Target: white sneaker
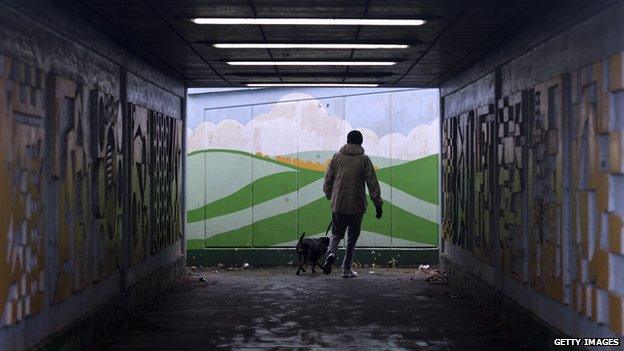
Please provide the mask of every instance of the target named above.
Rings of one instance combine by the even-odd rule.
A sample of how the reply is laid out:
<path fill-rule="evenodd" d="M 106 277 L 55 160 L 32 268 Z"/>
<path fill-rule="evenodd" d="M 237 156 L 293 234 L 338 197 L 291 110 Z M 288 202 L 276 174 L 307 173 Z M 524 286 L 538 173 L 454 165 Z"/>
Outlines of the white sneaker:
<path fill-rule="evenodd" d="M 355 271 L 351 270 L 349 271 L 343 272 L 342 278 L 353 278 L 358 277 L 358 273 Z"/>

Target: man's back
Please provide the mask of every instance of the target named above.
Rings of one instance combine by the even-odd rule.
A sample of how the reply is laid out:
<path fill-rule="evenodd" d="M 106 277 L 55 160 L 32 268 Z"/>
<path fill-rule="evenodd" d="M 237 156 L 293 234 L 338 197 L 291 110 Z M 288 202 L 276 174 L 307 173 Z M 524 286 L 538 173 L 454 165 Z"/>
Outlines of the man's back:
<path fill-rule="evenodd" d="M 359 145 L 349 143 L 342 147 L 340 151 L 334 155 L 328 167 L 324 185 L 324 191 L 328 199 L 331 199 L 331 205 L 333 213 L 362 213 L 366 212 L 367 204 L 365 186 L 367 184 L 372 199 L 377 207 L 381 205 L 382 201 L 380 195 L 380 190 L 376 175 L 370 158 L 364 154 L 364 149 Z"/>

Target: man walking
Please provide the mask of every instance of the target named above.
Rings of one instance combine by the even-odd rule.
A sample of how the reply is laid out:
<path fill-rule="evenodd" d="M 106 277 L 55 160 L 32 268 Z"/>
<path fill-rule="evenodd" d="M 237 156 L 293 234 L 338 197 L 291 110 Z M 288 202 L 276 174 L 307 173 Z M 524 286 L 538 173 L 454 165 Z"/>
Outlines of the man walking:
<path fill-rule="evenodd" d="M 363 137 L 359 131 L 355 130 L 348 133 L 347 142 L 333 157 L 328 167 L 325 177 L 323 190 L 327 198 L 331 200 L 332 218 L 332 234 L 325 263 L 321 268 L 326 275 L 331 273 L 332 265 L 335 261 L 338 245 L 347 230 L 347 239 L 344 259 L 342 265 L 344 279 L 357 277 L 357 272 L 351 270 L 356 243 L 361 231 L 361 224 L 367 205 L 365 186 L 367 186 L 372 200 L 375 206 L 377 219 L 382 218 L 382 202 L 379 184 L 370 158 L 365 155 L 362 147 Z"/>

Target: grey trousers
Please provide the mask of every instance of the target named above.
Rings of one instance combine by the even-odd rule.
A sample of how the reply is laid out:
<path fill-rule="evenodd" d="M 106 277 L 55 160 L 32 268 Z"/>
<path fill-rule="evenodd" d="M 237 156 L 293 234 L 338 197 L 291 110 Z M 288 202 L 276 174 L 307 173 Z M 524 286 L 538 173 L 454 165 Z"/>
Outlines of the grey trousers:
<path fill-rule="evenodd" d="M 342 265 L 343 272 L 347 272 L 351 270 L 354 256 L 355 247 L 361 231 L 361 226 L 364 213 L 348 214 L 333 213 L 332 218 L 332 233 L 328 250 L 328 255 L 333 254 L 335 255 L 338 249 L 339 242 L 345 237 L 345 231 L 347 232 L 347 236 L 344 259 Z"/>

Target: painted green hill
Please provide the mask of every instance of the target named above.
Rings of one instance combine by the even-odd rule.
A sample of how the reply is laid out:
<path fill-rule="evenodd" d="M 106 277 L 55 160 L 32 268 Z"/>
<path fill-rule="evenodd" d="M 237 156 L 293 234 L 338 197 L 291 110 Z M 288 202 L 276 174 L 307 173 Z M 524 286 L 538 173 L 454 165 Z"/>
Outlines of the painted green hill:
<path fill-rule="evenodd" d="M 187 208 L 191 210 L 197 209 L 205 205 L 232 195 L 244 187 L 248 186 L 256 180 L 278 173 L 289 173 L 295 174 L 299 171 L 294 167 L 277 162 L 277 161 L 234 150 L 212 149 L 192 152 L 188 155 L 186 161 L 187 168 L 186 179 Z"/>
<path fill-rule="evenodd" d="M 379 180 L 411 195 L 431 203 L 438 204 L 438 155 L 432 155 L 420 159 L 395 166 L 378 170 L 377 175 Z"/>
<path fill-rule="evenodd" d="M 189 183 L 187 201 L 197 206 L 188 211 L 187 222 L 198 224 L 202 221 L 244 210 L 256 205 L 291 193 L 322 178 L 325 173 L 283 164 L 271 159 L 233 150 L 206 150 L 190 153 L 186 162 L 195 173 L 186 175 Z M 187 240 L 188 249 L 204 247 L 260 247 L 273 246 L 296 240 L 298 234 L 303 231 L 316 234 L 325 231 L 330 214 L 329 202 L 323 197 L 302 207 L 261 220 L 241 228 L 217 234 L 205 239 Z M 410 195 L 432 203 L 438 204 L 438 155 L 433 155 L 425 158 L 378 170 L 378 178 L 383 182 Z M 393 205 L 389 200 L 384 207 L 384 217 L 380 220 L 374 219 L 374 211 L 370 211 L 366 214 L 363 225 L 364 231 L 425 244 L 437 245 L 438 225 Z M 206 192 L 213 188 L 224 195 L 206 203 Z M 223 184 L 207 183 L 211 177 L 225 181 Z"/>
<path fill-rule="evenodd" d="M 186 241 L 189 249 L 205 247 L 243 247 L 248 246 L 259 247 L 272 246 L 295 240 L 300 232 L 315 233 L 325 232 L 330 216 L 329 201 L 322 198 L 296 210 L 281 214 L 238 229 L 215 235 L 204 240 L 199 239 Z M 433 245 L 438 245 L 438 225 L 409 213 L 387 202 L 384 208 L 384 216 L 379 221 L 374 216 L 374 211 L 367 211 L 363 223 L 363 230 L 412 241 Z M 398 222 L 400 227 L 395 228 Z M 372 202 L 368 206 L 372 208 Z"/>
<path fill-rule="evenodd" d="M 235 193 L 202 206 L 188 211 L 187 222 L 192 223 L 241 210 L 249 207 L 295 191 L 299 188 L 303 187 L 324 176 L 324 173 L 305 169 L 299 169 L 289 165 L 285 166 L 299 171 L 295 172 L 284 172 L 272 174 L 258 179 L 236 191 Z M 434 155 L 424 158 L 377 171 L 379 180 L 409 194 L 431 203 L 438 204 L 438 178 L 437 174 L 438 156 Z M 281 164 L 275 161 L 238 151 L 233 151 L 234 154 L 245 155 L 260 161 L 266 161 Z M 221 149 L 214 152 L 229 152 Z"/>
<path fill-rule="evenodd" d="M 276 164 L 282 166 L 294 169 L 296 170 L 297 168 L 293 166 L 284 164 L 270 158 L 261 157 L 244 151 L 227 149 L 207 149 L 205 150 L 198 150 L 188 153 L 187 156 L 188 157 L 200 154 L 211 153 L 228 153 L 241 155 L 250 157 L 257 160 L 260 160 Z"/>
<path fill-rule="evenodd" d="M 187 221 L 191 223 L 223 215 L 245 209 L 249 207 L 295 191 L 323 177 L 323 173 L 302 169 L 297 172 L 286 172 L 274 174 L 261 178 L 235 192 L 234 194 L 210 203 L 198 208 L 188 211 Z"/>

